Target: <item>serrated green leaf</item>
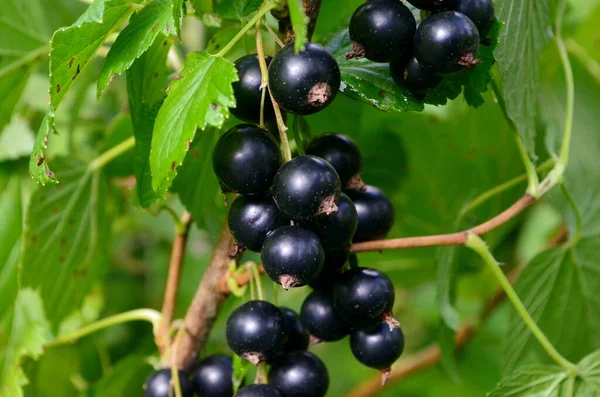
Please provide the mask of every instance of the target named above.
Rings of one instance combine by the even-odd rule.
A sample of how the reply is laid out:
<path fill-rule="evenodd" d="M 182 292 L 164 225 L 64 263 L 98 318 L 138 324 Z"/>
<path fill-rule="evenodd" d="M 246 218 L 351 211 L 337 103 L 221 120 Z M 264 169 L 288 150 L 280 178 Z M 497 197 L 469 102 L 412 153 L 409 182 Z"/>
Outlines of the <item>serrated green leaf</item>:
<path fill-rule="evenodd" d="M 496 53 L 503 84 L 502 89 L 508 113 L 524 143 L 527 150 L 531 157 L 535 157 L 535 120 L 538 113 L 537 102 L 539 91 L 540 58 L 543 49 L 549 38 L 548 31 L 551 26 L 551 18 L 548 0 L 497 0 L 495 4 L 496 13 L 499 19 L 505 22 L 505 26 L 500 35 L 500 45 Z"/>
<path fill-rule="evenodd" d="M 535 367 L 528 367 L 502 380 L 498 386 L 487 396 L 490 397 L 573 397 L 568 395 L 563 390 L 563 384 L 569 378 L 561 367 L 551 366 L 537 366 Z"/>
<path fill-rule="evenodd" d="M 183 0 L 172 0 L 172 17 L 177 35 L 181 35 L 181 28 L 183 20 L 184 13 L 184 9 L 185 1 Z"/>
<path fill-rule="evenodd" d="M 302 50 L 308 39 L 307 36 L 307 29 L 309 20 L 304 11 L 303 2 L 302 0 L 288 0 L 287 4 L 289 9 L 290 17 L 295 37 L 295 42 L 294 47 L 296 52 Z"/>
<path fill-rule="evenodd" d="M 98 96 L 100 96 L 113 77 L 126 71 L 133 63 L 138 58 L 152 45 L 159 34 L 167 36 L 173 33 L 173 28 L 174 22 L 171 7 L 171 0 L 153 0 L 140 11 L 132 16 L 128 25 L 119 35 L 108 53 L 98 81 Z"/>
<path fill-rule="evenodd" d="M 72 159 L 56 158 L 56 168 L 63 176 L 61 183 L 36 191 L 32 198 L 29 206 L 24 239 L 22 263 L 23 271 L 23 285 L 37 289 L 42 297 L 48 317 L 54 327 L 58 326 L 61 320 L 79 306 L 105 264 L 107 231 L 108 220 L 104 205 L 106 182 L 98 172 L 90 173 L 86 166 Z"/>
<path fill-rule="evenodd" d="M 144 104 L 136 111 L 136 115 L 134 119 L 134 134 L 136 142 L 135 150 L 134 171 L 136 178 L 136 185 L 137 199 L 140 205 L 144 208 L 148 207 L 160 197 L 155 192 L 152 188 L 152 177 L 150 171 L 150 151 L 152 139 L 152 133 L 155 123 L 156 117 L 163 102 L 158 102 L 153 106 Z"/>
<path fill-rule="evenodd" d="M 54 184 L 59 183 L 55 176 L 54 172 L 50 170 L 45 157 L 45 151 L 48 145 L 49 136 L 54 130 L 54 111 L 52 107 L 50 107 L 42 122 L 37 134 L 29 163 L 29 172 L 31 176 L 35 181 L 43 186 L 49 183 Z"/>
<path fill-rule="evenodd" d="M 157 116 L 152 141 L 150 159 L 150 166 L 152 173 L 152 188 L 161 195 L 165 194 L 176 174 L 176 168 L 182 163 L 189 146 L 193 140 L 197 129 L 203 129 L 208 125 L 220 127 L 229 113 L 228 108 L 236 105 L 231 84 L 238 79 L 237 73 L 232 62 L 224 58 L 218 57 L 202 52 L 193 52 L 187 55 L 186 65 L 182 72 L 180 77 L 170 84 L 169 93 Z"/>

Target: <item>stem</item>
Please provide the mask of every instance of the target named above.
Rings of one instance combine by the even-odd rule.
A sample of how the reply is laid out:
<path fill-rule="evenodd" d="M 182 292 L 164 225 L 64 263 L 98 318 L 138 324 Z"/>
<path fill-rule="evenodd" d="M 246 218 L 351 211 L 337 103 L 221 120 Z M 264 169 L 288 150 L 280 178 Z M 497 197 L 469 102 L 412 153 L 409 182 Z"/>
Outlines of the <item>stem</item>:
<path fill-rule="evenodd" d="M 102 168 L 111 161 L 133 148 L 135 144 L 135 137 L 131 137 L 113 147 L 100 155 L 93 160 L 88 166 L 88 171 L 93 172 L 98 170 Z"/>
<path fill-rule="evenodd" d="M 568 244 L 568 248 L 571 248 L 577 245 L 580 240 L 582 234 L 583 228 L 583 218 L 580 210 L 574 198 L 570 192 L 563 183 L 561 185 L 561 190 L 565 196 L 572 208 L 575 216 L 576 228 L 575 232 L 571 238 Z"/>
<path fill-rule="evenodd" d="M 257 377 L 258 383 L 263 384 L 267 384 L 267 369 L 266 362 L 263 361 L 259 363 L 257 370 Z"/>
<path fill-rule="evenodd" d="M 269 93 L 273 106 L 276 119 L 281 142 L 281 148 L 284 162 L 290 161 L 292 157 L 288 139 L 286 134 L 287 128 L 283 119 L 279 106 L 275 100 L 270 91 Z"/>
<path fill-rule="evenodd" d="M 589 55 L 585 48 L 570 38 L 565 44 L 568 53 L 575 57 L 586 69 L 589 74 L 595 79 L 598 84 L 600 84 L 600 64 L 593 58 Z"/>
<path fill-rule="evenodd" d="M 26 55 L 0 69 L 0 78 L 4 78 L 8 74 L 22 66 L 34 61 L 36 58 L 48 55 L 48 51 L 50 50 L 50 45 L 44 45 L 30 52 Z"/>
<path fill-rule="evenodd" d="M 284 44 L 270 26 L 265 19 L 264 21 L 263 19 L 263 23 L 265 27 L 269 33 L 273 38 L 279 47 L 283 47 L 285 46 Z"/>
<path fill-rule="evenodd" d="M 105 328 L 127 322 L 134 321 L 147 321 L 151 323 L 153 327 L 153 331 L 156 335 L 161 316 L 160 313 L 152 309 L 138 309 L 111 316 L 87 325 L 76 331 L 63 335 L 46 345 L 46 347 L 51 347 L 63 344 L 74 342 L 79 339 L 90 334 Z"/>
<path fill-rule="evenodd" d="M 254 26 L 267 13 L 274 8 L 275 8 L 276 4 L 272 1 L 266 1 L 257 12 L 249 21 L 230 41 L 225 47 L 214 56 L 218 57 L 222 57 L 243 37 L 248 30 Z"/>
<path fill-rule="evenodd" d="M 170 342 L 169 332 L 174 315 L 178 290 L 180 282 L 181 270 L 184 258 L 187 239 L 192 222 L 192 218 L 190 213 L 186 211 L 182 216 L 180 222 L 181 226 L 176 225 L 176 235 L 174 239 L 169 266 L 168 276 L 167 281 L 162 309 L 162 317 L 155 340 L 161 354 L 164 354 Z"/>
<path fill-rule="evenodd" d="M 275 282 L 273 282 L 273 304 L 276 306 L 278 306 L 278 297 L 279 285 Z"/>
<path fill-rule="evenodd" d="M 266 63 L 262 39 L 261 24 L 261 18 L 256 23 L 256 47 L 258 60 L 261 73 L 261 83 L 260 87 L 261 91 L 260 120 L 260 127 L 264 129 L 264 108 L 266 95 L 266 91 L 268 83 L 268 71 Z"/>
<path fill-rule="evenodd" d="M 568 371 L 573 374 L 577 373 L 577 367 L 561 355 L 552 344 L 530 315 L 514 289 L 502 271 L 500 267 L 485 243 L 478 235 L 469 232 L 465 246 L 472 249 L 479 254 L 491 271 L 522 319 L 535 337 L 553 360 Z"/>
<path fill-rule="evenodd" d="M 254 263 L 252 263 L 251 269 L 255 283 L 257 288 L 258 298 L 260 300 L 264 300 L 264 297 L 262 284 L 259 271 L 257 265 Z"/>
<path fill-rule="evenodd" d="M 304 146 L 301 139 L 299 129 L 300 120 L 300 116 L 295 115 L 294 117 L 293 126 L 293 132 L 294 138 L 298 152 L 301 155 L 305 155 L 305 153 Z"/>

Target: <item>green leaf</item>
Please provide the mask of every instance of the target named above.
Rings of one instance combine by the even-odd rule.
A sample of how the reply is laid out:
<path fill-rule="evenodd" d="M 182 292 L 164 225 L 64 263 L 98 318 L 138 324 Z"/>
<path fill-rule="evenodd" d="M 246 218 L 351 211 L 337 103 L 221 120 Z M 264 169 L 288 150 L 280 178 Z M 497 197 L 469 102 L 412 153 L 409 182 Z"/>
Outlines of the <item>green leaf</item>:
<path fill-rule="evenodd" d="M 52 107 L 50 107 L 42 122 L 37 134 L 29 163 L 29 172 L 31 176 L 35 181 L 43 186 L 48 183 L 53 184 L 59 183 L 55 176 L 54 172 L 50 170 L 45 157 L 45 150 L 47 149 L 49 136 L 54 130 L 54 111 Z"/>
<path fill-rule="evenodd" d="M 598 395 L 600 392 L 600 350 L 594 352 L 587 356 L 578 363 L 579 372 L 579 376 L 584 380 L 585 388 L 581 387 L 591 396 Z M 580 389 L 578 395 L 582 395 L 585 393 Z M 592 394 L 593 391 L 596 394 Z"/>
<path fill-rule="evenodd" d="M 24 241 L 22 262 L 23 270 L 23 285 L 37 289 L 42 297 L 48 317 L 55 328 L 74 309 L 80 306 L 85 296 L 105 265 L 108 218 L 104 204 L 106 183 L 98 172 L 90 173 L 86 166 L 74 160 L 56 158 L 56 169 L 63 173 L 63 179 L 60 184 L 37 190 L 30 201 Z"/>
<path fill-rule="evenodd" d="M 554 366 L 537 366 L 533 367 L 528 367 L 502 380 L 498 386 L 487 397 L 570 397 L 562 390 L 564 382 L 569 378 L 562 368 Z"/>
<path fill-rule="evenodd" d="M 26 120 L 16 115 L 0 135 L 0 162 L 8 160 L 15 160 L 24 157 L 28 157 L 31 153 L 34 143 L 33 133 L 30 128 Z"/>
<path fill-rule="evenodd" d="M 302 50 L 304 46 L 308 40 L 307 35 L 307 28 L 309 21 L 308 17 L 305 14 L 302 0 L 288 0 L 287 4 L 289 9 L 290 17 L 295 36 L 295 42 L 294 46 L 296 52 Z"/>
<path fill-rule="evenodd" d="M 37 60 L 23 67 L 19 68 L 0 76 L 0 135 L 6 125 L 10 122 L 12 114 L 14 111 L 24 90 L 29 77 L 39 64 Z"/>
<path fill-rule="evenodd" d="M 185 0 L 172 0 L 172 17 L 177 35 L 180 36 L 181 34 L 181 28 L 183 20 L 184 12 Z"/>
<path fill-rule="evenodd" d="M 0 184 L 0 219 L 3 219 L 0 223 L 0 254 L 0 291 L 0 313 L 8 313 L 8 309 L 12 305 L 17 294 L 17 268 L 20 251 L 23 219 L 21 187 L 20 176 L 15 173 L 10 176 L 5 185 Z"/>
<path fill-rule="evenodd" d="M 169 36 L 172 32 L 174 23 L 171 8 L 171 0 L 153 0 L 140 11 L 132 16 L 128 25 L 119 35 L 108 53 L 98 81 L 98 97 L 116 74 L 121 74 L 129 68 L 137 58 L 138 58 L 152 45 L 159 34 Z"/>
<path fill-rule="evenodd" d="M 8 397 L 23 396 L 21 387 L 27 383 L 27 379 L 21 368 L 21 360 L 25 357 L 36 359 L 42 354 L 44 345 L 52 339 L 49 323 L 44 313 L 44 307 L 39 292 L 27 288 L 20 291 L 15 302 L 12 317 L 4 320 L 5 329 L 2 329 L 3 337 L 0 341 L 0 396 Z"/>
<path fill-rule="evenodd" d="M 508 113 L 524 143 L 527 150 L 531 157 L 535 157 L 535 120 L 538 113 L 537 102 L 539 91 L 540 59 L 542 51 L 549 38 L 548 31 L 551 25 L 551 18 L 548 0 L 499 0 L 494 3 L 498 19 L 505 21 L 506 25 L 500 35 L 500 41 L 502 45 L 498 48 L 497 55 L 499 67 L 502 78 L 502 90 Z"/>
<path fill-rule="evenodd" d="M 250 366 L 248 361 L 243 359 L 237 355 L 233 355 L 233 380 L 234 392 L 237 392 L 243 382 L 248 371 Z"/>
<path fill-rule="evenodd" d="M 150 157 L 150 165 L 152 173 L 152 187 L 158 194 L 164 195 L 175 176 L 177 166 L 181 164 L 198 128 L 203 129 L 208 125 L 220 127 L 229 113 L 228 107 L 236 106 L 231 84 L 237 80 L 237 73 L 232 62 L 224 58 L 213 56 L 203 52 L 193 52 L 187 55 L 186 65 L 181 74 L 180 78 L 175 80 L 170 84 L 169 93 L 157 116 L 152 141 Z"/>
<path fill-rule="evenodd" d="M 225 18 L 234 19 L 244 20 L 247 16 L 258 10 L 262 3 L 262 0 L 228 0 L 226 1 L 219 1 L 217 8 L 217 13 Z"/>
<path fill-rule="evenodd" d="M 130 354 L 116 363 L 112 369 L 96 383 L 93 385 L 88 397 L 123 396 L 133 396 L 139 394 L 143 387 L 144 381 L 153 369 L 146 358 L 138 354 Z"/>

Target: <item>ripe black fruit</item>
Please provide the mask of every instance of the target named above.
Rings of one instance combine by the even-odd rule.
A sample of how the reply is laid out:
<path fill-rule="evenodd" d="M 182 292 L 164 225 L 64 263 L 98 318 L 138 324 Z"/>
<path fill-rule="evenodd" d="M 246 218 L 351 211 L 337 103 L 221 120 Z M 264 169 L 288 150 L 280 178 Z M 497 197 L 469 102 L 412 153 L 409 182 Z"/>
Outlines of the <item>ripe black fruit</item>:
<path fill-rule="evenodd" d="M 345 192 L 353 202 L 356 208 L 358 216 L 358 226 L 353 240 L 357 242 L 375 240 L 384 238 L 390 230 L 394 221 L 394 209 L 392 204 L 384 193 L 380 190 L 372 186 L 367 186 L 365 191 L 353 190 L 348 190 Z"/>
<path fill-rule="evenodd" d="M 260 87 L 261 83 L 261 72 L 258 59 L 257 54 L 250 54 L 236 60 L 234 64 L 238 74 L 239 80 L 232 84 L 236 101 L 236 107 L 230 109 L 231 114 L 244 121 L 258 124 L 260 117 L 261 96 L 262 96 Z M 274 119 L 274 111 L 270 96 L 267 91 L 264 104 L 264 120 L 266 121 Z M 271 61 L 271 56 L 266 56 L 265 59 L 267 66 Z"/>
<path fill-rule="evenodd" d="M 426 10 L 436 12 L 438 11 L 454 9 L 456 5 L 456 0 L 408 0 L 408 2 L 417 8 L 422 10 Z"/>
<path fill-rule="evenodd" d="M 344 188 L 352 178 L 359 175 L 362 169 L 362 156 L 357 145 L 352 139 L 345 135 L 339 134 L 326 134 L 312 140 L 306 149 L 307 154 L 319 157 L 331 164 L 338 174 L 340 179 L 341 184 Z"/>
<path fill-rule="evenodd" d="M 330 104 L 338 93 L 341 79 L 340 70 L 336 60 L 323 46 L 313 43 L 307 43 L 302 51 L 295 53 L 293 42 L 280 50 L 275 56 L 269 67 L 269 88 L 273 97 L 283 109 L 293 114 L 306 115 L 315 113 L 323 109 Z"/>
<path fill-rule="evenodd" d="M 305 226 L 315 232 L 319 237 L 323 245 L 329 249 L 340 249 L 347 248 L 351 243 L 357 228 L 358 217 L 356 209 L 353 203 L 346 194 L 342 193 L 338 205 L 338 210 L 330 215 L 325 217 L 319 217 Z"/>
<path fill-rule="evenodd" d="M 351 333 L 350 338 L 350 344 L 352 352 L 358 361 L 369 367 L 384 370 L 389 368 L 402 354 L 404 347 L 404 337 L 400 328 L 395 328 L 391 329 L 387 323 L 382 322 L 378 327 L 371 331 L 364 331 L 356 330 Z"/>
<path fill-rule="evenodd" d="M 478 29 L 481 40 L 482 39 L 486 38 L 493 25 L 495 20 L 495 16 L 493 4 L 491 0 L 457 0 L 456 10 L 462 13 L 471 19 Z"/>
<path fill-rule="evenodd" d="M 309 349 L 308 348 L 310 341 L 310 336 L 309 334 L 297 313 L 290 309 L 286 308 L 280 308 L 285 318 L 285 326 L 288 336 L 287 340 L 282 349 L 282 352 L 290 352 Z"/>
<path fill-rule="evenodd" d="M 227 322 L 226 329 L 226 336 L 229 347 L 237 354 L 256 365 L 261 361 L 273 358 L 280 350 L 286 340 L 285 325 L 285 319 L 283 313 L 275 306 L 268 302 L 255 300 L 247 302 L 236 309 L 232 312 Z"/>
<path fill-rule="evenodd" d="M 411 11 L 398 0 L 371 0 L 358 7 L 352 16 L 349 27 L 349 33 L 354 45 L 353 50 L 358 56 L 361 50 L 364 51 L 364 57 L 375 62 L 388 62 L 394 59 L 405 58 L 411 47 L 416 29 L 415 19 Z"/>
<path fill-rule="evenodd" d="M 280 212 L 271 195 L 255 195 L 249 196 L 245 195 L 239 196 L 232 204 L 228 216 L 228 226 L 237 243 L 245 248 L 256 252 L 260 252 L 265 239 L 268 234 L 277 228 L 284 225 L 289 224 L 288 219 Z"/>
<path fill-rule="evenodd" d="M 308 284 L 313 288 L 319 288 L 332 285 L 332 280 L 336 280 L 341 273 L 341 269 L 348 260 L 350 253 L 348 248 L 344 247 L 339 249 L 325 249 L 325 261 L 322 269 Z"/>
<path fill-rule="evenodd" d="M 322 361 L 312 353 L 303 351 L 286 354 L 278 358 L 271 366 L 268 376 L 268 383 L 278 389 L 283 397 L 322 397 L 326 395 L 329 384 L 329 376 L 326 368 Z"/>
<path fill-rule="evenodd" d="M 476 65 L 479 61 L 475 57 L 479 46 L 480 38 L 477 28 L 473 22 L 463 14 L 455 11 L 447 11 L 430 15 L 423 20 L 417 30 L 415 37 L 415 56 L 420 64 L 432 72 L 442 74 L 451 74 Z"/>
<path fill-rule="evenodd" d="M 301 319 L 312 336 L 320 341 L 336 341 L 341 339 L 350 333 L 350 327 L 335 310 L 333 300 L 333 289 L 330 287 L 315 290 L 305 298 L 300 313 Z"/>
<path fill-rule="evenodd" d="M 394 61 L 390 63 L 390 69 L 391 75 L 397 85 L 404 87 L 410 91 L 413 95 L 419 99 L 423 99 L 428 91 L 438 86 L 443 80 L 443 76 L 434 73 L 429 70 L 422 67 L 414 56 L 406 62 L 398 62 Z"/>
<path fill-rule="evenodd" d="M 377 270 L 373 269 L 357 267 L 344 272 L 338 280 L 334 288 L 334 306 L 340 317 L 354 328 L 361 329 L 372 329 L 381 322 L 384 313 L 389 312 L 393 306 L 395 297 L 394 287 L 390 279 L 383 273 Z"/>
<path fill-rule="evenodd" d="M 271 186 L 273 178 L 281 163 L 281 154 L 277 142 L 269 132 L 252 124 L 240 124 L 227 131 L 218 141 L 213 151 L 212 162 L 214 171 L 220 183 L 223 193 L 232 192 L 247 194 L 263 193 Z"/>
<path fill-rule="evenodd" d="M 175 394 L 175 389 L 171 382 L 171 368 L 165 368 L 153 372 L 147 379 L 144 385 L 144 397 L 169 397 Z M 181 392 L 183 397 L 192 397 L 194 392 L 194 385 L 189 379 L 188 375 L 182 371 L 178 371 L 178 375 Z"/>
<path fill-rule="evenodd" d="M 297 226 L 281 226 L 266 237 L 261 253 L 261 258 L 265 271 L 270 278 L 283 286 L 287 291 L 291 288 L 306 285 L 321 269 L 325 260 L 324 250 L 317 235 L 310 231 Z"/>
<path fill-rule="evenodd" d="M 313 156 L 299 156 L 284 164 L 278 170 L 273 181 L 273 193 L 275 201 L 282 213 L 290 218 L 298 221 L 309 220 L 321 214 L 330 214 L 336 211 L 341 192 L 341 184 L 337 173 L 331 165 L 319 157 Z"/>
<path fill-rule="evenodd" d="M 270 385 L 262 384 L 254 384 L 243 387 L 232 397 L 282 397 L 281 393 L 274 387 Z"/>
<path fill-rule="evenodd" d="M 229 397 L 233 394 L 232 371 L 232 359 L 224 355 L 213 355 L 205 358 L 196 366 L 193 372 L 192 377 L 196 389 L 196 393 L 201 397 Z"/>

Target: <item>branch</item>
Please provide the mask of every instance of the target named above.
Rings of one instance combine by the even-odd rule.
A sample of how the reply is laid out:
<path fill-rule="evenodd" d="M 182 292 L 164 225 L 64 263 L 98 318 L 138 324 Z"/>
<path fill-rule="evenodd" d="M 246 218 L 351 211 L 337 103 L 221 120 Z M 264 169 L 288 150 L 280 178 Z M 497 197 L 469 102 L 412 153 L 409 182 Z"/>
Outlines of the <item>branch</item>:
<path fill-rule="evenodd" d="M 303 7 L 306 15 L 309 19 L 307 30 L 307 39 L 310 41 L 313 35 L 321 5 L 321 0 L 303 0 Z M 289 44 L 295 40 L 295 36 L 290 18 L 289 11 L 287 15 L 279 20 L 279 34 L 285 44 Z"/>
<path fill-rule="evenodd" d="M 161 355 L 165 353 L 170 343 L 169 333 L 174 314 L 181 272 L 182 265 L 184 258 L 187 239 L 192 221 L 191 214 L 186 211 L 182 216 L 180 222 L 177 226 L 177 232 L 174 240 L 170 259 L 166 289 L 161 313 L 162 317 L 157 334 L 155 336 L 155 341 L 160 351 Z"/>
<path fill-rule="evenodd" d="M 187 369 L 194 361 L 198 352 L 204 345 L 222 304 L 228 295 L 220 291 L 218 287 L 219 282 L 227 271 L 229 262 L 228 255 L 233 246 L 233 239 L 226 224 L 222 229 L 212 257 L 198 288 L 185 316 L 181 340 L 174 347 L 173 358 L 174 364 L 180 369 Z"/>
<path fill-rule="evenodd" d="M 467 240 L 467 233 L 470 232 L 478 235 L 482 235 L 491 231 L 508 222 L 536 201 L 535 197 L 526 194 L 507 209 L 498 215 L 483 223 L 471 229 L 455 233 L 436 235 L 379 240 L 366 242 L 356 243 L 352 245 L 351 252 L 355 253 L 360 252 L 422 247 L 457 245 L 464 245 Z"/>

